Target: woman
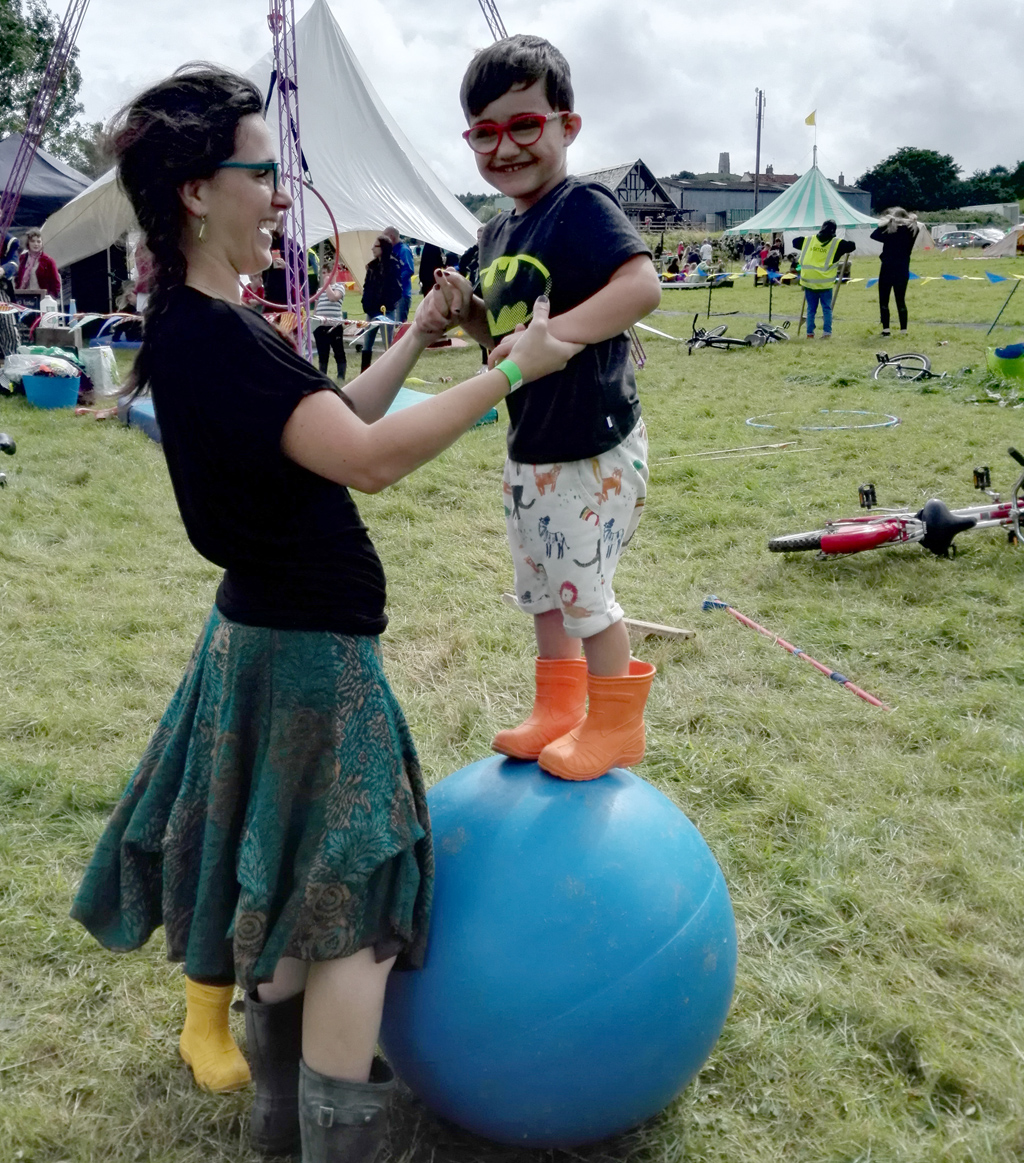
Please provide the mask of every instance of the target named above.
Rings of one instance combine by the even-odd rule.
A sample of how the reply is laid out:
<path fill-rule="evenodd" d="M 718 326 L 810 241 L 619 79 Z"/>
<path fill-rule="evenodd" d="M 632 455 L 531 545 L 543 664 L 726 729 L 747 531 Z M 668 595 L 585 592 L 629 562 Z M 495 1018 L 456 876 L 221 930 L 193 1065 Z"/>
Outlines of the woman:
<path fill-rule="evenodd" d="M 391 240 L 382 234 L 374 241 L 372 249 L 373 258 L 367 266 L 363 283 L 362 306 L 368 320 L 383 315 L 397 320 L 397 309 L 402 296 L 401 273 L 398 261 L 394 256 Z M 373 347 L 380 325 L 370 327 L 363 335 L 361 353 L 361 372 L 371 366 Z M 385 348 L 389 347 L 393 329 L 385 324 Z"/>
<path fill-rule="evenodd" d="M 26 249 L 20 256 L 15 286 L 15 291 L 18 298 L 24 305 L 38 307 L 40 298 L 45 294 L 59 300 L 61 292 L 61 280 L 55 263 L 43 250 L 42 231 L 38 228 L 33 227 L 26 232 Z"/>
<path fill-rule="evenodd" d="M 13 284 L 18 270 L 20 245 L 18 239 L 11 233 L 4 235 L 0 247 L 0 304 L 9 304 L 13 298 Z M 17 325 L 18 313 L 0 309 L 0 359 L 16 352 L 19 343 Z"/>
<path fill-rule="evenodd" d="M 910 273 L 910 257 L 919 229 L 916 216 L 897 205 L 886 211 L 870 238 L 882 244 L 878 289 L 881 329 L 882 337 L 891 335 L 889 301 L 890 293 L 894 294 L 900 327 L 900 334 L 906 334 L 908 323 L 905 295 Z"/>
<path fill-rule="evenodd" d="M 411 967 L 422 963 L 432 886 L 432 861 L 423 783 L 406 723 L 383 675 L 377 637 L 385 625 L 383 571 L 347 488 L 376 493 L 439 453 L 509 391 L 517 369 L 496 369 L 393 416 L 384 415 L 420 351 L 446 328 L 460 303 L 438 292 L 422 306 L 406 335 L 344 394 L 307 363 L 255 313 L 241 306 L 239 277 L 271 266 L 271 237 L 292 199 L 277 186 L 278 166 L 259 91 L 248 79 L 204 65 L 190 65 L 142 94 L 120 114 L 112 141 L 119 173 L 155 261 L 154 284 L 133 380 L 152 392 L 176 498 L 192 545 L 226 571 L 188 667 L 86 870 L 72 912 L 108 949 L 136 949 L 163 923 L 171 960 L 184 961 L 189 1003 L 181 1054 L 219 1090 L 245 1084 L 222 1006 L 234 980 L 245 989 L 247 1041 L 256 1088 L 249 1133 L 256 1148 L 269 1155 L 301 1148 L 304 1163 L 374 1158 L 394 1078 L 374 1056 L 387 975 L 398 957 Z M 513 352 L 525 381 L 549 374 L 580 349 L 546 335 L 547 304 L 538 301 L 536 319 Z"/>
<path fill-rule="evenodd" d="M 345 296 L 345 287 L 338 282 L 332 282 L 328 272 L 326 285 L 322 289 L 314 309 L 314 316 L 317 322 L 313 335 L 318 357 L 318 365 L 321 373 L 328 374 L 330 352 L 334 352 L 338 379 L 345 381 L 347 369 L 347 356 L 345 345 L 343 304 Z"/>

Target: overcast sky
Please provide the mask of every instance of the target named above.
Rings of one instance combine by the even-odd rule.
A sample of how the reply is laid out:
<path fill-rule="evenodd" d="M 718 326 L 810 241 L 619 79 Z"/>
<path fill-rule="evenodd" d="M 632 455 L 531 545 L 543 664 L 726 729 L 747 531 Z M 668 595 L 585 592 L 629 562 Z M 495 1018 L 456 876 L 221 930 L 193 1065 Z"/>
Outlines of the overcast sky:
<path fill-rule="evenodd" d="M 810 165 L 813 134 L 803 119 L 816 108 L 820 167 L 829 176 L 852 180 L 900 146 L 909 145 L 951 153 L 966 173 L 1001 163 L 1012 167 L 1024 154 L 1017 96 L 1022 90 L 1024 60 L 1016 50 L 1022 32 L 1023 0 L 835 0 L 816 5 L 779 0 L 496 0 L 508 31 L 543 34 L 563 51 L 570 62 L 583 131 L 570 154 L 570 170 L 581 172 L 642 158 L 656 174 L 717 169 L 720 151 L 729 151 L 734 173 L 754 169 L 755 87 L 768 95 L 761 158 L 778 172 L 802 172 Z M 485 191 L 465 143 L 457 90 L 467 61 L 491 39 L 477 0 L 331 0 L 331 8 L 368 76 L 397 122 L 454 193 Z M 189 59 L 211 59 L 245 70 L 272 47 L 263 0 L 91 0 L 79 38 L 82 96 L 88 120 L 105 120 L 131 93 Z M 317 100 L 314 80 L 300 79 L 300 101 Z M 296 0 L 300 18 L 313 0 Z M 344 109 L 338 109 L 339 132 L 344 132 Z M 63 15 L 61 0 L 48 0 Z"/>

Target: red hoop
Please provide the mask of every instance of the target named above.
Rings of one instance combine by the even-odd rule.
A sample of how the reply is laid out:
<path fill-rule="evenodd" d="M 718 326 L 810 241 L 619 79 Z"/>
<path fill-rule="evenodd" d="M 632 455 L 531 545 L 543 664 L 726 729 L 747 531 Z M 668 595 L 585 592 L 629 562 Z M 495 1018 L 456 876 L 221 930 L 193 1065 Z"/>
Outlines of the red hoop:
<path fill-rule="evenodd" d="M 339 270 L 340 251 L 340 236 L 337 224 L 333 214 L 327 202 L 310 182 L 303 182 L 304 187 L 311 191 L 321 202 L 328 214 L 334 231 L 335 261 L 326 284 L 308 301 L 311 308 L 327 285 L 332 280 Z M 250 288 L 249 294 L 254 300 L 275 311 L 290 311 L 291 307 L 287 304 L 281 304 L 270 302 Z"/>

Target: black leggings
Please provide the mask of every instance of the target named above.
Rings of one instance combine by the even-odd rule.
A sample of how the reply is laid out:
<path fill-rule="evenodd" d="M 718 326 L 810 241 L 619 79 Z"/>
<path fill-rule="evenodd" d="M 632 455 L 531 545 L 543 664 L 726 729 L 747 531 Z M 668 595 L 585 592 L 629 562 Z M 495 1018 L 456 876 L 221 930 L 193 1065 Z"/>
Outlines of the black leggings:
<path fill-rule="evenodd" d="M 327 374 L 330 353 L 332 349 L 335 356 L 339 378 L 344 379 L 347 371 L 347 356 L 342 325 L 326 326 L 320 325 L 314 331 L 313 336 L 317 350 L 320 372 Z"/>
<path fill-rule="evenodd" d="M 881 325 L 883 329 L 888 330 L 890 326 L 890 316 L 889 305 L 890 291 L 894 294 L 899 321 L 901 330 L 906 330 L 908 321 L 905 296 L 909 275 L 900 275 L 894 276 L 882 269 L 879 276 L 878 287 L 879 302 Z"/>

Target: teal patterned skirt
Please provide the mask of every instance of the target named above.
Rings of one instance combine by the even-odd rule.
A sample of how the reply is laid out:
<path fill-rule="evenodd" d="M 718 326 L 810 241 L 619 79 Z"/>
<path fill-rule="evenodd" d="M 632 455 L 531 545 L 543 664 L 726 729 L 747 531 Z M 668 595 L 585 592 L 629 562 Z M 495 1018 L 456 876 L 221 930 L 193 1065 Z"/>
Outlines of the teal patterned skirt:
<path fill-rule="evenodd" d="M 373 947 L 379 961 L 395 955 L 410 968 L 422 964 L 433 884 L 433 862 L 425 789 L 407 724 L 383 673 L 378 639 L 321 632 L 273 630 L 230 622 L 213 609 L 182 680 L 98 844 L 73 904 L 72 915 L 111 951 L 141 948 L 159 925 L 164 925 L 169 960 L 183 962 L 188 976 L 209 981 L 235 980 L 247 990 L 272 977 L 279 957 L 323 962 Z"/>

